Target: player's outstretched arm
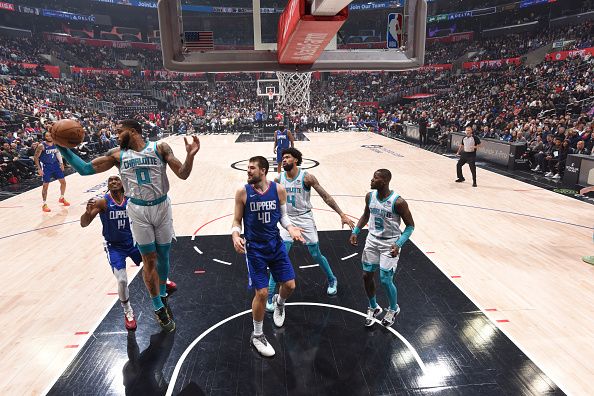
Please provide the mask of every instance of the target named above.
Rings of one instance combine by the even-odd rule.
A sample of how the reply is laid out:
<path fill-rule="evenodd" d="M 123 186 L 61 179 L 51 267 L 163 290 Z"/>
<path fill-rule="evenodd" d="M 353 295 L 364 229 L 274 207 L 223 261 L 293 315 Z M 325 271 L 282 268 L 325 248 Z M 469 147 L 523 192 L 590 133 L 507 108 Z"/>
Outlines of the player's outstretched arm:
<path fill-rule="evenodd" d="M 87 203 L 85 212 L 81 215 L 80 222 L 81 227 L 86 227 L 92 222 L 96 215 L 106 210 L 106 200 L 102 198 L 97 199 L 92 197 Z"/>
<path fill-rule="evenodd" d="M 287 194 L 285 187 L 278 183 L 276 185 L 278 197 L 279 197 L 280 211 L 281 216 L 280 221 L 281 226 L 287 230 L 292 238 L 301 242 L 305 243 L 305 240 L 302 235 L 303 229 L 292 225 L 288 213 L 286 204 Z"/>
<path fill-rule="evenodd" d="M 164 142 L 159 143 L 158 148 L 159 153 L 175 174 L 181 179 L 186 180 L 192 171 L 194 158 L 200 148 L 200 142 L 197 136 L 193 136 L 189 143 L 184 136 L 184 141 L 187 154 L 183 165 L 180 160 L 175 157 L 171 148 L 168 143 Z"/>
<path fill-rule="evenodd" d="M 329 207 L 333 209 L 341 218 L 342 226 L 347 225 L 352 230 L 355 226 L 353 221 L 344 213 L 342 211 L 334 199 L 319 183 L 317 179 L 313 174 L 307 173 L 304 178 L 304 182 L 306 186 L 313 187 L 315 190 Z"/>
<path fill-rule="evenodd" d="M 349 240 L 352 245 L 357 246 L 358 242 L 357 241 L 357 237 L 363 227 L 368 223 L 370 215 L 369 205 L 371 193 L 367 193 L 365 199 L 365 208 L 363 214 L 358 221 L 356 226 L 353 230 Z"/>
<path fill-rule="evenodd" d="M 94 159 L 90 162 L 86 162 L 69 149 L 56 145 L 63 158 L 67 160 L 74 169 L 81 175 L 91 175 L 97 173 L 105 172 L 115 166 L 119 166 L 120 148 L 118 147 L 112 149 L 105 155 Z"/>
<path fill-rule="evenodd" d="M 412 234 L 414 230 L 415 226 L 413 218 L 407 203 L 403 198 L 399 197 L 394 204 L 396 212 L 401 218 L 406 226 L 404 230 L 399 238 L 396 242 L 391 248 L 391 253 L 394 257 L 398 254 L 400 249 L 408 240 Z"/>
<path fill-rule="evenodd" d="M 234 247 L 237 253 L 241 254 L 245 253 L 245 240 L 241 236 L 241 227 L 243 218 L 243 214 L 245 205 L 247 198 L 247 194 L 245 188 L 241 187 L 243 188 L 238 189 L 235 195 L 235 200 L 234 217 L 231 232 L 232 239 Z"/>

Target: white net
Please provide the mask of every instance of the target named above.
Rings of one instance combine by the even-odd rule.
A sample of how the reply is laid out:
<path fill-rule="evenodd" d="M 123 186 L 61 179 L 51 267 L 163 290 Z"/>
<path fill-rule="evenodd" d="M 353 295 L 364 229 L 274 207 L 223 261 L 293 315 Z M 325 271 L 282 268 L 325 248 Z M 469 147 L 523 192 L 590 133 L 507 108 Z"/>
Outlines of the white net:
<path fill-rule="evenodd" d="M 276 72 L 279 81 L 280 91 L 280 103 L 287 106 L 291 106 L 303 109 L 304 110 L 308 110 L 310 105 L 310 94 L 311 72 L 300 73 L 290 72 Z"/>

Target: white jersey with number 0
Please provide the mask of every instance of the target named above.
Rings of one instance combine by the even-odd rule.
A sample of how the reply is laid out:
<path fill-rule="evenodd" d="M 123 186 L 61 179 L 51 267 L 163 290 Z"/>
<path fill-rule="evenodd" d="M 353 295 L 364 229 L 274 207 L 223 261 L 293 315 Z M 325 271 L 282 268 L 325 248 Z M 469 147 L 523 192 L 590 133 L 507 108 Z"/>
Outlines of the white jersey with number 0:
<path fill-rule="evenodd" d="M 166 164 L 158 152 L 156 142 L 147 142 L 146 146 L 139 152 L 132 150 L 121 150 L 120 165 L 120 173 L 126 197 L 147 201 L 150 201 L 158 199 L 166 195 L 169 189 L 169 184 L 166 172 Z"/>

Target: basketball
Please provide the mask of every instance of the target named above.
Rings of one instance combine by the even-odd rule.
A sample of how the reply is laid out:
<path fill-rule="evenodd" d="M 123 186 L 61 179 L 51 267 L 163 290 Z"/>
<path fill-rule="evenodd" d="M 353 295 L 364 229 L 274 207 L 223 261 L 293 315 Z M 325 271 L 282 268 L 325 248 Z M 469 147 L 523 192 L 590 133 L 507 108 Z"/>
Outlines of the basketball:
<path fill-rule="evenodd" d="M 85 131 L 78 121 L 70 119 L 63 119 L 53 124 L 50 130 L 50 132 L 55 143 L 60 146 L 68 148 L 74 148 L 84 140 Z"/>

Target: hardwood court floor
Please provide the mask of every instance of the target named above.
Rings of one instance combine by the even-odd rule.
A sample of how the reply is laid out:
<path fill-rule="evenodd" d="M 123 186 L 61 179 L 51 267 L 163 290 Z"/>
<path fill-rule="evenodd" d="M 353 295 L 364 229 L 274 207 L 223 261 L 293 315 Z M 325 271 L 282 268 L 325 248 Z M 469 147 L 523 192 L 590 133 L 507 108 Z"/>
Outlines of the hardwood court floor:
<path fill-rule="evenodd" d="M 478 189 L 467 183 L 455 184 L 455 161 L 378 135 L 366 133 L 307 134 L 310 141 L 296 144 L 305 157 L 319 162 L 319 166 L 311 170 L 347 214 L 360 217 L 373 171 L 384 166 L 393 172 L 392 187 L 408 201 L 417 225 L 412 239 L 453 282 L 563 390 L 571 394 L 589 394 L 594 375 L 594 331 L 591 326 L 594 308 L 594 269 L 581 262 L 580 256 L 592 253 L 592 227 L 594 215 L 591 205 L 493 173 L 478 169 Z M 6 282 L 1 295 L 0 316 L 4 325 L 0 342 L 0 394 L 37 394 L 46 390 L 62 372 L 95 327 L 117 299 L 114 280 L 109 270 L 102 248 L 99 220 L 84 230 L 77 224 L 86 201 L 102 189 L 109 173 L 85 177 L 69 175 L 67 197 L 73 205 L 67 209 L 57 207 L 58 184 L 50 184 L 49 201 L 53 212 L 45 214 L 40 211 L 40 190 L 36 189 L 0 202 L 0 245 Z M 272 143 L 235 143 L 236 135 L 201 136 L 202 149 L 196 158 L 194 171 L 186 182 L 170 176 L 175 230 L 178 235 L 192 235 L 199 228 L 199 235 L 229 234 L 234 191 L 245 182 L 245 173 L 232 168 L 230 164 L 261 154 L 272 156 Z M 318 230 L 339 229 L 339 217 L 328 209 L 318 196 L 313 196 Z M 176 154 L 184 160 L 183 139 L 175 137 L 168 139 Z"/>
<path fill-rule="evenodd" d="M 362 285 L 360 261 L 363 243 L 356 247 L 344 243 L 350 231 L 319 231 L 320 248 L 329 261 L 338 280 L 338 295 L 326 296 L 326 278 L 320 268 L 315 269 L 304 245 L 295 245 L 290 254 L 296 275 L 296 288 L 286 309 L 285 326 L 277 329 L 272 323 L 272 314 L 266 314 L 263 330 L 277 354 L 272 358 L 264 358 L 248 343 L 252 331 L 251 298 L 253 292 L 247 289 L 245 256 L 235 253 L 227 235 L 181 237 L 171 245 L 171 272 L 180 288 L 168 300 L 177 324 L 175 332 L 163 333 L 155 322 L 143 282 L 138 276 L 129 287 L 140 327 L 134 332 L 121 331 L 122 308 L 116 304 L 50 391 L 49 396 L 71 394 L 148 396 L 169 394 L 182 396 L 213 395 L 303 396 L 382 395 L 416 396 L 425 395 L 491 396 L 508 395 L 563 395 L 562 391 L 532 362 L 411 242 L 403 247 L 396 275 L 401 312 L 391 329 L 376 323 L 371 327 L 363 327 L 367 298 Z M 387 298 L 380 288 L 377 302 L 383 307 L 387 307 Z M 367 231 L 363 230 L 360 238 L 366 238 Z"/>

